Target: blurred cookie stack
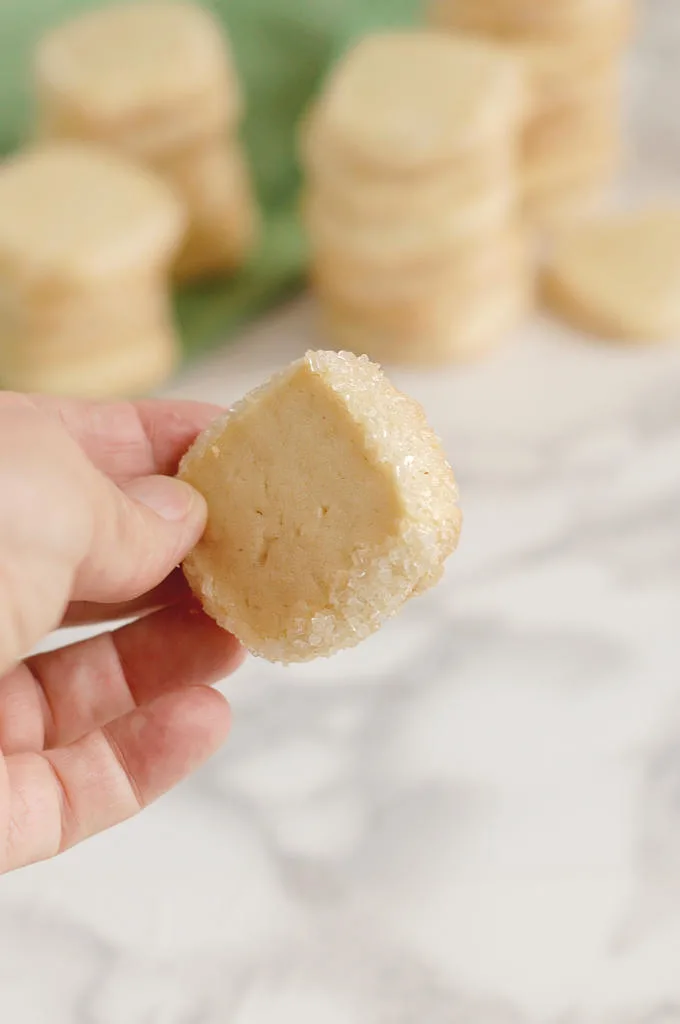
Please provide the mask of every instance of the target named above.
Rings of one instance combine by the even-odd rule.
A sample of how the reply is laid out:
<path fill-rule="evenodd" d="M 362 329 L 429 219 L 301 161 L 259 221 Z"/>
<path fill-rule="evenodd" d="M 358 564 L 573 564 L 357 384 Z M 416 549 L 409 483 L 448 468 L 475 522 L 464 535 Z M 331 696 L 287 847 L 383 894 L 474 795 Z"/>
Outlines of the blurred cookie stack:
<path fill-rule="evenodd" d="M 169 267 L 178 248 L 185 225 L 184 212 L 174 193 L 154 174 L 112 154 L 81 144 L 64 144 L 27 151 L 0 166 L 0 381 L 10 390 L 50 392 L 92 398 L 143 393 L 158 386 L 175 367 L 179 346 L 173 331 L 168 284 Z"/>
<path fill-rule="evenodd" d="M 423 31 L 382 33 L 364 37 L 336 66 L 301 128 L 301 149 L 306 181 L 303 211 L 311 253 L 311 274 L 332 344 L 389 363 L 434 364 L 477 356 L 500 340 L 528 309 L 532 288 L 532 265 L 518 214 L 518 152 L 526 99 L 521 65 L 490 44 Z"/>
<path fill-rule="evenodd" d="M 241 91 L 227 41 L 213 17 L 200 7 L 180 2 L 143 2 L 103 8 L 87 13 L 49 32 L 37 47 L 33 64 L 40 138 L 85 140 L 102 144 L 150 166 L 174 188 L 186 207 L 190 226 L 174 269 L 177 276 L 183 279 L 229 271 L 244 262 L 256 242 L 258 218 L 249 175 L 237 131 L 242 114 Z"/>
<path fill-rule="evenodd" d="M 549 224 L 588 207 L 614 176 L 622 156 L 622 106 L 621 87 L 623 54 L 632 29 L 633 0 L 434 0 L 428 14 L 432 26 L 458 33 L 482 35 L 502 43 L 526 61 L 534 100 L 525 137 L 523 160 L 524 193 L 528 212 L 538 223 Z"/>

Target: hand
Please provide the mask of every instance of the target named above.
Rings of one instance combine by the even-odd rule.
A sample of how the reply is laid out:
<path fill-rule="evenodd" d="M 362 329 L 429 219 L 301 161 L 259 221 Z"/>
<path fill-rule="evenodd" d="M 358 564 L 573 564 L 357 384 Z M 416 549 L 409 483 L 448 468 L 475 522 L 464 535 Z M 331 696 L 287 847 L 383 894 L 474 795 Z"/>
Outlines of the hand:
<path fill-rule="evenodd" d="M 235 669 L 243 658 L 239 644 L 197 609 L 176 566 L 200 537 L 207 516 L 203 499 L 189 486 L 168 476 L 194 437 L 220 410 L 195 403 L 150 402 L 101 405 L 0 393 L 0 872 L 54 855 L 73 844 L 132 815 L 184 777 L 217 749 L 228 730 L 228 706 L 221 694 L 207 686 Z M 21 660 L 45 634 L 63 624 L 102 621 L 138 616 L 132 624 L 56 651 Z"/>

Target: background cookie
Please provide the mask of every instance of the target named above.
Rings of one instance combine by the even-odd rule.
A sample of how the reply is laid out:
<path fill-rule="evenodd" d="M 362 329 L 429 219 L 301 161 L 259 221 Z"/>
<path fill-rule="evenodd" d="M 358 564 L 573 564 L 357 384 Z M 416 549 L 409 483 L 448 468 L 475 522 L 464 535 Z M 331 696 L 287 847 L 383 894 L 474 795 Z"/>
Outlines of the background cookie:
<path fill-rule="evenodd" d="M 680 333 L 680 209 L 676 206 L 659 206 L 604 217 L 575 226 L 558 237 L 544 275 L 544 294 L 553 309 L 578 327 L 612 339 L 642 342 L 671 337 Z"/>

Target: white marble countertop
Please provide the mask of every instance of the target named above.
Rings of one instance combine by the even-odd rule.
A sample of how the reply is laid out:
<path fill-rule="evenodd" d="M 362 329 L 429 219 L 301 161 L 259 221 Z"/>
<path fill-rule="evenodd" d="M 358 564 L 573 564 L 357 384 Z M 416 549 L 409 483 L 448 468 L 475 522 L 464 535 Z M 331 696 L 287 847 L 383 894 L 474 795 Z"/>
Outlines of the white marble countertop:
<path fill-rule="evenodd" d="M 680 346 L 633 351 L 590 344 L 548 320 L 536 320 L 514 344 L 483 365 L 434 374 L 394 373 L 395 380 L 421 400 L 444 440 L 460 481 L 466 520 L 462 542 L 444 581 L 364 646 L 329 661 L 286 670 L 252 660 L 225 688 L 235 709 L 232 738 L 201 773 L 138 818 L 62 857 L 0 879 L 0 1021 L 19 1024 L 679 1024 L 680 1015 Z M 680 7 L 677 0 L 648 0 L 634 76 L 636 187 L 680 185 Z M 317 339 L 310 305 L 302 300 L 281 311 L 178 381 L 173 393 L 229 402 Z"/>

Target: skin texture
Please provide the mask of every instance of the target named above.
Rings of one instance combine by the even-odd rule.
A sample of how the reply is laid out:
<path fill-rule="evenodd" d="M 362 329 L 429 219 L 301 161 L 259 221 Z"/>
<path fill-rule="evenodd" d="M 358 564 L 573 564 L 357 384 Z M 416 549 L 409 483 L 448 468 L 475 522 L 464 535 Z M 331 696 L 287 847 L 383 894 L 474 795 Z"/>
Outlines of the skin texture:
<path fill-rule="evenodd" d="M 189 774 L 218 748 L 228 732 L 229 710 L 225 699 L 209 686 L 239 666 L 243 653 L 236 639 L 217 627 L 195 604 L 176 566 L 201 535 L 207 515 L 203 499 L 188 485 L 171 478 L 185 449 L 221 410 L 196 403 L 164 402 L 92 404 L 0 392 L 0 873 L 56 854 L 85 838 L 131 816 Z M 134 623 L 62 649 L 21 660 L 46 633 L 64 624 L 104 621 L 137 615 Z"/>

